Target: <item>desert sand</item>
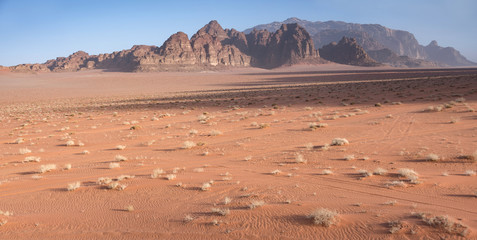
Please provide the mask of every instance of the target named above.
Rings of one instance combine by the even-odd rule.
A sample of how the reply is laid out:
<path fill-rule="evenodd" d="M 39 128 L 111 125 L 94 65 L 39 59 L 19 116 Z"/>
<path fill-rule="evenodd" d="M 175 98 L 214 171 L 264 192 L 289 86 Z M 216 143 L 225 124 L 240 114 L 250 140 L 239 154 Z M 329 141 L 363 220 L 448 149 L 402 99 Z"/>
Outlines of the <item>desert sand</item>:
<path fill-rule="evenodd" d="M 477 239 L 477 164 L 477 69 L 424 69 L 362 68 L 330 64 L 318 66 L 299 66 L 267 70 L 250 68 L 218 72 L 174 73 L 123 73 L 92 71 L 69 73 L 0 73 L 0 239 L 440 239 Z M 322 207 L 336 213 L 332 226 L 316 225 L 309 214 Z M 335 138 L 347 139 L 347 144 L 339 146 L 331 145 Z"/>

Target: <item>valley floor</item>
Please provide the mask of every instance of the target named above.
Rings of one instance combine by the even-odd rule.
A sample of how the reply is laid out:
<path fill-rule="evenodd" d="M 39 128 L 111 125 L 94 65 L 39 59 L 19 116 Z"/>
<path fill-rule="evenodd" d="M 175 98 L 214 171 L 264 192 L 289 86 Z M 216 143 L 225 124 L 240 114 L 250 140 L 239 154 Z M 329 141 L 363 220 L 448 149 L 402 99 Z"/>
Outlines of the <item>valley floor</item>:
<path fill-rule="evenodd" d="M 325 69 L 302 67 L 272 70 L 243 70 L 214 73 L 110 73 L 96 72 L 29 74 L 1 73 L 0 78 L 0 223 L 0 239 L 440 239 L 477 238 L 477 183 L 475 173 L 477 152 L 477 69 L 398 70 L 381 68 L 368 70 L 350 67 L 329 66 Z M 337 212 L 337 223 L 329 227 L 314 224 L 308 215 L 321 207 Z M 345 138 L 349 144 L 332 146 L 334 138 Z"/>

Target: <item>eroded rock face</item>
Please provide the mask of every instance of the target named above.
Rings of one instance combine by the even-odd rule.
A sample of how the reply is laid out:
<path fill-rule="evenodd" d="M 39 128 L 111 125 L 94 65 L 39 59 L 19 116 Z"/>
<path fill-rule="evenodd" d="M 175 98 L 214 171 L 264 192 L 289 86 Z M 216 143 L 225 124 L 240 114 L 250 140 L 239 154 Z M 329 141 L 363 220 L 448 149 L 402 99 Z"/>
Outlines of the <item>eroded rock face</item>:
<path fill-rule="evenodd" d="M 327 60 L 343 64 L 355 65 L 360 66 L 375 66 L 379 65 L 378 63 L 369 57 L 362 47 L 358 45 L 356 39 L 352 38 L 343 37 L 339 42 L 340 43 L 333 42 L 325 46 L 319 50 L 322 57 Z"/>
<path fill-rule="evenodd" d="M 437 43 L 432 43 L 427 46 L 421 46 L 412 33 L 405 31 L 392 29 L 376 24 L 362 24 L 348 23 L 340 21 L 329 21 L 323 22 L 319 21 L 313 22 L 296 18 L 290 18 L 285 21 L 259 25 L 244 31 L 246 33 L 251 33 L 254 29 L 259 30 L 277 31 L 283 23 L 297 23 L 308 31 L 312 37 L 315 44 L 315 48 L 320 48 L 332 42 L 338 42 L 343 36 L 356 39 L 359 45 L 363 47 L 366 51 L 373 51 L 388 48 L 399 56 L 407 56 L 413 59 L 427 60 L 429 62 L 436 62 L 440 65 L 457 66 L 477 65 L 467 59 L 455 49 L 450 47 L 444 48 L 437 45 Z M 427 61 L 415 61 L 424 63 Z"/>
<path fill-rule="evenodd" d="M 148 71 L 193 70 L 227 67 L 246 67 L 251 66 L 269 68 L 277 67 L 286 64 L 299 63 L 305 61 L 316 61 L 320 60 L 318 53 L 314 48 L 313 41 L 305 29 L 296 24 L 285 24 L 273 34 L 267 31 L 254 31 L 247 35 L 234 29 L 223 29 L 217 21 L 211 21 L 189 39 L 185 33 L 179 32 L 169 37 L 160 48 L 155 46 L 137 45 L 127 50 L 119 51 L 108 54 L 90 55 L 81 51 L 75 53 L 65 58 L 59 58 L 47 61 L 45 64 L 23 65 L 12 67 L 13 71 L 35 71 L 39 69 L 46 71 L 77 71 L 85 69 L 106 69 L 114 71 Z"/>
<path fill-rule="evenodd" d="M 368 55 L 373 59 L 380 63 L 387 64 L 394 67 L 412 67 L 410 68 L 419 67 L 439 67 L 443 65 L 434 62 L 421 59 L 414 59 L 407 56 L 399 56 L 389 49 L 385 48 L 384 49 L 367 51 Z"/>

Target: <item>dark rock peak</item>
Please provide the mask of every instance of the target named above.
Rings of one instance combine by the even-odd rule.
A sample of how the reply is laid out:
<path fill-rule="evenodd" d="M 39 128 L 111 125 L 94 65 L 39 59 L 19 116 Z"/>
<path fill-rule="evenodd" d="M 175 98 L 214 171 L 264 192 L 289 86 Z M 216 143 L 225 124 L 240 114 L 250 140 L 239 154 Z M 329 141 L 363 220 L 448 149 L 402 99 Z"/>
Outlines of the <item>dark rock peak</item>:
<path fill-rule="evenodd" d="M 347 64 L 361 66 L 375 66 L 379 65 L 378 63 L 368 56 L 368 55 L 362 47 L 358 45 L 356 39 L 352 38 L 343 37 L 338 43 L 332 43 L 327 45 L 320 49 L 320 56 L 327 60 L 343 64 Z"/>
<path fill-rule="evenodd" d="M 222 27 L 216 20 L 212 20 L 198 31 L 192 38 L 197 37 L 204 35 L 209 35 L 215 38 L 226 38 L 227 35 L 225 31 Z"/>

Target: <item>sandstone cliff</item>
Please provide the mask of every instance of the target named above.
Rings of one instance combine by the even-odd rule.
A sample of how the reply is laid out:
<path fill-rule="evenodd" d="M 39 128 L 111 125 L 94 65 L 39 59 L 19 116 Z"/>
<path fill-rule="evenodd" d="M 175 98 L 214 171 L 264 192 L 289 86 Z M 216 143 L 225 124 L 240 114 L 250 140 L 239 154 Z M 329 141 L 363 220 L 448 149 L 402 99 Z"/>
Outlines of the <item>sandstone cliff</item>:
<path fill-rule="evenodd" d="M 105 69 L 111 71 L 167 71 L 213 69 L 232 67 L 247 67 L 251 66 L 265 68 L 272 68 L 287 64 L 306 62 L 318 63 L 322 62 L 310 36 L 305 29 L 295 24 L 285 24 L 273 34 L 267 31 L 255 31 L 247 35 L 234 29 L 223 29 L 217 21 L 211 21 L 190 38 L 183 32 L 179 32 L 169 37 L 161 47 L 153 46 L 137 45 L 127 50 L 119 51 L 108 54 L 90 55 L 81 51 L 75 53 L 66 58 L 61 57 L 54 60 L 50 60 L 43 64 L 28 64 L 11 67 L 12 71 L 77 71 L 87 69 Z"/>
<path fill-rule="evenodd" d="M 397 56 L 407 56 L 412 59 L 420 59 L 435 62 L 442 66 L 446 65 L 451 66 L 467 66 L 476 65 L 476 63 L 469 61 L 459 52 L 451 47 L 444 48 L 439 46 L 435 42 L 425 46 L 420 45 L 413 34 L 407 31 L 391 29 L 377 24 L 362 24 L 348 23 L 340 21 L 329 21 L 323 22 L 319 21 L 313 22 L 296 18 L 290 18 L 282 22 L 274 22 L 266 24 L 262 24 L 246 30 L 243 32 L 250 33 L 253 29 L 260 30 L 277 31 L 282 24 L 297 23 L 308 31 L 312 37 L 316 48 L 320 48 L 332 42 L 338 42 L 343 36 L 356 39 L 359 45 L 363 47 L 365 51 L 372 51 L 387 48 L 394 52 Z"/>
<path fill-rule="evenodd" d="M 319 50 L 322 57 L 327 60 L 343 64 L 355 65 L 360 66 L 376 66 L 380 64 L 369 57 L 362 47 L 358 45 L 356 39 L 352 38 L 343 37 L 338 43 L 333 42 L 325 46 Z"/>

